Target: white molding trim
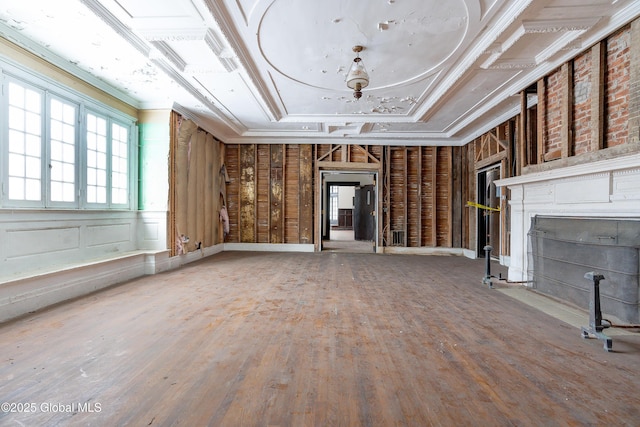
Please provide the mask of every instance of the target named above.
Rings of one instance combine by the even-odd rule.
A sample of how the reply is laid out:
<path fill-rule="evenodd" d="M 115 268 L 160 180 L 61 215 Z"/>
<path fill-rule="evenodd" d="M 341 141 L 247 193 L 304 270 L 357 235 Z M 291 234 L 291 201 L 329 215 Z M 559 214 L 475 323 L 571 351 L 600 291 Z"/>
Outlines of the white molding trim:
<path fill-rule="evenodd" d="M 606 173 L 628 169 L 632 169 L 640 167 L 640 153 L 628 156 L 603 160 L 560 168 L 547 171 L 532 173 L 515 177 L 503 179 L 495 181 L 496 185 L 500 187 L 517 185 L 540 182 L 550 180 Z"/>
<path fill-rule="evenodd" d="M 255 243 L 224 243 L 224 251 L 247 251 L 270 252 L 315 252 L 315 244 L 287 244 Z"/>
<path fill-rule="evenodd" d="M 383 247 L 383 253 L 388 254 L 424 255 L 453 256 L 464 256 L 468 257 L 463 248 L 434 247 L 392 247 Z"/>

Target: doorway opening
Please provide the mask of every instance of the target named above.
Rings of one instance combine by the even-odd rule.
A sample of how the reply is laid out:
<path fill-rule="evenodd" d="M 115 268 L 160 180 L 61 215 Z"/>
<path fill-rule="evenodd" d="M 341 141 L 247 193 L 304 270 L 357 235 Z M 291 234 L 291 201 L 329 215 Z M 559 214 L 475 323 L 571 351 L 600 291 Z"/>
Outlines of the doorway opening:
<path fill-rule="evenodd" d="M 501 220 L 499 208 L 500 208 L 500 187 L 495 186 L 495 182 L 500 178 L 500 165 L 495 165 L 483 170 L 479 171 L 477 177 L 477 199 L 480 206 L 477 211 L 477 251 L 478 257 L 485 257 L 484 247 L 488 245 L 492 247 L 491 256 L 497 258 L 501 252 L 500 244 L 501 240 L 501 232 L 500 228 Z"/>
<path fill-rule="evenodd" d="M 321 251 L 333 251 L 367 253 L 375 252 L 376 248 L 377 228 L 377 220 L 376 216 L 377 206 L 377 173 L 373 172 L 322 171 L 321 224 Z"/>

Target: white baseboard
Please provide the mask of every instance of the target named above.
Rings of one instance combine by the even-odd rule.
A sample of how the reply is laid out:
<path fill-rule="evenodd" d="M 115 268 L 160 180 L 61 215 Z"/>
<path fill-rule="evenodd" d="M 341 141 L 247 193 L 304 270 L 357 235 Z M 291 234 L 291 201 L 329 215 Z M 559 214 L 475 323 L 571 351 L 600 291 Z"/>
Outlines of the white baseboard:
<path fill-rule="evenodd" d="M 314 252 L 315 248 L 314 244 L 282 244 L 260 243 L 224 243 L 224 251 L 258 251 L 281 252 Z"/>
<path fill-rule="evenodd" d="M 460 256 L 465 255 L 462 248 L 457 248 L 433 247 L 395 247 L 384 247 L 384 254 L 400 254 L 423 255 L 431 255 Z"/>

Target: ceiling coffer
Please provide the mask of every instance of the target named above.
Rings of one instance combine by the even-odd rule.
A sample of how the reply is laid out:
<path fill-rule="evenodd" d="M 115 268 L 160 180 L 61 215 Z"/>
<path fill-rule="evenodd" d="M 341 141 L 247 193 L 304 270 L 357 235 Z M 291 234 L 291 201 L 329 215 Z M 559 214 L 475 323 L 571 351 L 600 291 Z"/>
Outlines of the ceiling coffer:
<path fill-rule="evenodd" d="M 353 51 L 356 52 L 356 56 L 350 66 L 346 79 L 347 86 L 355 91 L 353 94 L 356 99 L 360 99 L 362 95 L 361 90 L 369 85 L 369 76 L 365 68 L 364 64 L 358 54 L 365 49 L 359 45 L 353 46 Z"/>

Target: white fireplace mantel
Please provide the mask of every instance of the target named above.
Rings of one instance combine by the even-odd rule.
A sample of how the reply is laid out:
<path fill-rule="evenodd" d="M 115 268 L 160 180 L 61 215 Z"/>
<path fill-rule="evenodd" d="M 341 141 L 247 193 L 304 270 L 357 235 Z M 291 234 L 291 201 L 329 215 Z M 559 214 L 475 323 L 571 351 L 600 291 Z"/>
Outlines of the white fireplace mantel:
<path fill-rule="evenodd" d="M 537 215 L 572 217 L 596 217 L 619 218 L 640 216 L 640 152 L 631 155 L 523 175 L 496 181 L 497 186 L 510 188 L 510 197 L 511 251 L 508 259 L 509 273 L 509 280 L 518 281 L 528 281 L 527 269 L 528 265 L 527 253 L 528 245 L 527 235 L 531 224 L 531 219 Z"/>

